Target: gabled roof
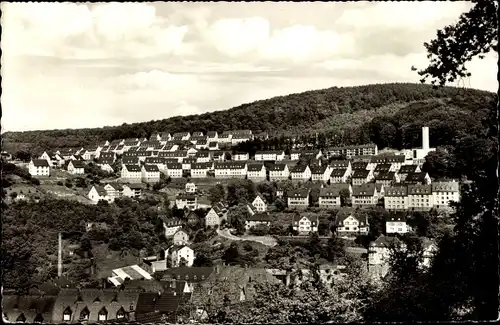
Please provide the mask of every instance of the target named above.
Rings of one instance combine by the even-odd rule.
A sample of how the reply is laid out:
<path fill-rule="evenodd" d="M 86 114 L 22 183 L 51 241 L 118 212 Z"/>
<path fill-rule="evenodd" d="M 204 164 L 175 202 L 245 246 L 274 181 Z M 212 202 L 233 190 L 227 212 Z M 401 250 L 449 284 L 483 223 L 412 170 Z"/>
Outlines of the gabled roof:
<path fill-rule="evenodd" d="M 319 197 L 338 197 L 340 196 L 340 192 L 344 189 L 349 190 L 349 184 L 335 184 L 329 187 L 320 189 L 320 192 Z"/>
<path fill-rule="evenodd" d="M 139 172 L 141 171 L 141 167 L 140 167 L 136 165 L 124 164 L 124 169 L 125 167 L 127 171 L 132 172 Z"/>
<path fill-rule="evenodd" d="M 375 175 L 375 180 L 389 180 L 391 181 L 395 179 L 395 172 L 383 171 L 381 171 L 376 177 Z"/>
<path fill-rule="evenodd" d="M 287 193 L 287 197 L 290 198 L 307 198 L 309 194 L 309 189 L 307 189 L 301 188 L 303 189 L 298 189 L 288 190 Z"/>
<path fill-rule="evenodd" d="M 425 179 L 427 175 L 427 173 L 422 171 L 423 172 L 409 173 L 408 173 L 406 178 L 404 182 L 408 183 L 411 182 L 424 182 Z"/>
<path fill-rule="evenodd" d="M 401 244 L 401 241 L 396 237 L 380 235 L 376 240 L 370 243 L 371 248 L 372 247 L 387 248 L 391 247 L 391 245 L 396 245 Z"/>
<path fill-rule="evenodd" d="M 399 170 L 399 174 L 415 173 L 418 167 L 418 165 L 402 165 Z"/>
<path fill-rule="evenodd" d="M 336 216 L 336 221 L 335 221 L 337 225 L 343 225 L 344 221 L 348 218 L 351 217 L 358 221 L 360 226 L 366 226 L 368 225 L 368 221 L 367 214 L 365 213 L 360 213 L 357 211 L 351 208 L 346 208 L 348 209 L 343 209 L 338 212 Z"/>
<path fill-rule="evenodd" d="M 345 168 L 339 168 L 333 169 L 331 174 L 330 177 L 344 177 L 346 174 L 348 170 L 344 167 Z"/>
<path fill-rule="evenodd" d="M 256 151 L 255 155 L 259 154 L 264 155 L 280 155 L 284 153 L 284 151 L 282 150 L 269 150 L 267 151 Z"/>
<path fill-rule="evenodd" d="M 368 166 L 368 162 L 364 161 L 355 161 L 357 162 L 353 162 L 352 167 L 353 170 L 366 170 L 367 166 Z"/>
<path fill-rule="evenodd" d="M 408 187 L 403 185 L 400 185 L 398 186 L 387 187 L 383 190 L 385 191 L 384 195 L 387 197 L 402 197 L 407 196 L 408 192 Z"/>
<path fill-rule="evenodd" d="M 145 160 L 145 164 L 165 164 L 165 158 L 159 157 L 147 157 Z"/>
<path fill-rule="evenodd" d="M 144 168 L 146 172 L 159 172 L 159 169 L 157 165 L 144 165 L 143 168 Z"/>
<path fill-rule="evenodd" d="M 78 160 L 73 160 L 69 162 L 73 165 L 74 168 L 84 168 L 85 166 L 83 162 Z"/>
<path fill-rule="evenodd" d="M 353 191 L 352 195 L 355 196 L 373 196 L 375 193 L 376 189 L 375 184 L 371 183 L 366 183 L 368 184 L 365 184 L 357 186 L 353 186 Z"/>
<path fill-rule="evenodd" d="M 176 200 L 192 200 L 196 199 L 196 195 L 188 193 L 180 193 L 176 196 Z"/>
<path fill-rule="evenodd" d="M 279 164 L 273 164 L 269 166 L 269 170 L 272 171 L 283 171 L 287 168 L 287 164 L 281 163 L 277 163 Z"/>
<path fill-rule="evenodd" d="M 32 161 L 34 166 L 39 167 L 50 167 L 48 161 L 44 159 L 33 159 Z"/>
<path fill-rule="evenodd" d="M 389 155 L 391 156 L 386 156 L 386 163 L 404 163 L 406 159 L 407 158 L 403 155 Z"/>
<path fill-rule="evenodd" d="M 246 167 L 246 163 L 244 162 L 236 162 L 230 161 L 232 162 L 215 162 L 214 167 L 216 169 L 243 169 Z"/>
<path fill-rule="evenodd" d="M 386 222 L 405 222 L 407 221 L 407 217 L 405 212 L 396 212 L 398 213 L 393 213 L 389 214 L 386 218 Z"/>
<path fill-rule="evenodd" d="M 187 164 L 189 164 L 196 163 L 197 159 L 198 158 L 192 157 L 184 157 L 182 161 L 182 163 Z"/>
<path fill-rule="evenodd" d="M 213 148 L 217 147 L 218 146 L 218 142 L 212 141 L 208 143 L 208 147 Z"/>
<path fill-rule="evenodd" d="M 334 160 L 330 162 L 330 167 L 335 168 L 347 168 L 349 166 L 350 162 L 349 160 Z"/>
<path fill-rule="evenodd" d="M 293 173 L 304 173 L 308 167 L 308 165 L 303 165 L 297 164 L 299 165 L 294 166 L 291 171 Z"/>
<path fill-rule="evenodd" d="M 121 184 L 112 182 L 113 183 L 109 183 L 103 186 L 105 187 L 107 185 L 111 186 L 114 189 L 119 191 L 123 190 L 123 186 Z"/>
<path fill-rule="evenodd" d="M 374 171 L 378 172 L 381 171 L 389 171 L 391 167 L 391 164 L 383 163 L 378 163 Z"/>
<path fill-rule="evenodd" d="M 311 223 L 312 228 L 313 227 L 318 225 L 319 223 L 319 219 L 318 215 L 303 215 L 295 214 L 293 217 L 292 221 L 294 222 L 298 222 L 302 219 L 304 218 L 308 219 Z"/>
<path fill-rule="evenodd" d="M 315 165 L 310 168 L 312 174 L 318 174 L 322 175 L 326 172 L 327 168 L 327 166 L 323 165 L 324 166 L 319 166 Z"/>
<path fill-rule="evenodd" d="M 227 212 L 227 208 L 228 208 L 225 203 L 221 202 L 218 202 L 216 205 L 212 206 L 212 208 L 216 214 L 220 217 L 226 212 Z"/>
<path fill-rule="evenodd" d="M 193 169 L 195 170 L 208 169 L 209 165 L 208 167 L 207 163 L 192 163 L 191 166 L 192 171 Z"/>
<path fill-rule="evenodd" d="M 260 171 L 264 168 L 264 164 L 260 163 L 252 163 L 248 164 L 248 172 L 256 172 Z"/>
<path fill-rule="evenodd" d="M 16 319 L 23 314 L 27 323 L 34 323 L 36 318 L 41 316 L 45 323 L 52 321 L 52 314 L 57 296 L 51 296 L 29 295 L 22 296 L 4 293 L 2 296 L 2 311 L 7 317 L 9 322 L 16 322 Z"/>
<path fill-rule="evenodd" d="M 139 160 L 139 158 L 137 157 L 122 157 L 122 163 L 126 165 L 133 164 L 138 164 Z"/>
<path fill-rule="evenodd" d="M 159 215 L 159 219 L 160 217 L 163 221 L 165 226 L 170 227 L 175 227 L 182 226 L 183 223 L 182 220 L 175 218 L 165 218 L 165 216 L 161 215 Z"/>
<path fill-rule="evenodd" d="M 431 195 L 432 193 L 432 189 L 431 185 L 413 184 L 409 185 L 408 186 L 408 194 L 411 195 Z"/>
<path fill-rule="evenodd" d="M 216 136 L 217 134 L 217 132 L 215 131 L 208 131 L 207 134 L 207 136 L 212 137 L 212 138 Z"/>
<path fill-rule="evenodd" d="M 357 169 L 353 171 L 352 179 L 357 178 L 359 178 L 366 179 L 370 173 L 370 171 L 369 170 L 365 170 Z"/>
<path fill-rule="evenodd" d="M 432 183 L 432 192 L 458 192 L 459 190 L 459 183 L 455 181 L 452 181 L 446 182 L 439 181 L 437 182 Z"/>
<path fill-rule="evenodd" d="M 200 158 L 205 158 L 210 157 L 210 153 L 207 151 L 198 151 L 195 155 L 195 157 Z"/>
<path fill-rule="evenodd" d="M 182 169 L 182 164 L 180 163 L 173 163 L 167 162 L 166 167 L 167 165 L 167 169 L 171 169 L 176 170 Z"/>
<path fill-rule="evenodd" d="M 116 157 L 116 154 L 113 152 L 101 152 L 99 156 L 100 159 L 107 158 L 112 158 Z"/>

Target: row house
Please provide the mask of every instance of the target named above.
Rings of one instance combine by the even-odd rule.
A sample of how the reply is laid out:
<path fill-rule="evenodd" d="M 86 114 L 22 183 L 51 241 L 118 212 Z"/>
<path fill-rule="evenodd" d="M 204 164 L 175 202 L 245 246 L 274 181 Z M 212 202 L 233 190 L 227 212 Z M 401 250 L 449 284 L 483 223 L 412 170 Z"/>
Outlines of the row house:
<path fill-rule="evenodd" d="M 444 208 L 448 208 L 450 202 L 459 202 L 460 198 L 459 189 L 459 183 L 455 180 L 450 181 L 441 181 L 435 182 L 431 185 L 432 189 L 433 197 L 433 201 L 434 207 L 439 209 Z"/>
<path fill-rule="evenodd" d="M 208 149 L 208 141 L 205 137 L 204 139 L 200 139 L 196 141 L 195 147 L 197 150 Z"/>
<path fill-rule="evenodd" d="M 352 171 L 352 165 L 350 161 L 348 160 L 332 160 L 329 165 L 331 169 L 346 169 L 350 174 Z"/>
<path fill-rule="evenodd" d="M 140 162 L 139 157 L 133 156 L 125 156 L 127 157 L 122 157 L 122 164 L 125 165 L 140 165 Z"/>
<path fill-rule="evenodd" d="M 141 150 L 136 152 L 138 157 L 141 162 L 145 162 L 146 158 L 151 157 L 158 157 L 158 151 L 143 151 Z"/>
<path fill-rule="evenodd" d="M 354 170 L 354 171 L 351 178 L 352 180 L 352 184 L 353 186 L 357 186 L 368 183 L 374 178 L 373 171 L 371 170 L 363 170 L 357 169 L 359 170 Z"/>
<path fill-rule="evenodd" d="M 198 151 L 195 156 L 196 158 L 196 162 L 199 163 L 208 163 L 210 160 L 210 153 L 207 151 Z"/>
<path fill-rule="evenodd" d="M 193 163 L 195 164 L 191 164 L 191 178 L 205 178 L 208 176 L 209 164 L 207 163 Z"/>
<path fill-rule="evenodd" d="M 219 146 L 217 141 L 208 141 L 208 150 L 219 150 Z"/>
<path fill-rule="evenodd" d="M 409 209 L 422 210 L 430 210 L 433 206 L 433 199 L 432 186 L 430 185 L 414 184 L 416 185 L 408 185 L 408 205 Z"/>
<path fill-rule="evenodd" d="M 114 171 L 113 167 L 114 162 L 112 159 L 106 158 L 99 158 L 98 162 L 97 160 L 97 165 L 100 169 L 109 173 L 113 173 Z"/>
<path fill-rule="evenodd" d="M 85 166 L 83 162 L 81 161 L 73 160 L 68 163 L 67 170 L 70 174 L 77 175 L 82 175 L 86 172 L 84 170 Z"/>
<path fill-rule="evenodd" d="M 331 171 L 330 178 L 330 183 L 332 184 L 336 184 L 347 183 L 349 179 L 350 173 L 348 169 L 346 168 L 336 168 Z"/>
<path fill-rule="evenodd" d="M 398 172 L 402 166 L 406 164 L 406 157 L 403 155 L 389 155 L 391 156 L 386 156 L 386 163 L 387 163 L 391 164 L 391 168 L 390 171 L 394 172 Z"/>
<path fill-rule="evenodd" d="M 32 159 L 29 164 L 28 169 L 31 176 L 50 176 L 50 166 L 46 159 Z"/>
<path fill-rule="evenodd" d="M 166 167 L 167 176 L 171 177 L 172 178 L 182 178 L 183 176 L 183 171 L 182 164 L 178 162 L 167 162 Z"/>
<path fill-rule="evenodd" d="M 187 149 L 187 151 L 188 157 L 195 158 L 198 151 L 198 150 L 193 147 L 191 147 Z"/>
<path fill-rule="evenodd" d="M 191 136 L 189 132 L 177 132 L 172 135 L 172 140 L 176 140 L 187 141 L 189 140 Z"/>
<path fill-rule="evenodd" d="M 164 218 L 163 223 L 164 233 L 166 238 L 169 238 L 173 236 L 178 230 L 182 229 L 183 224 L 182 220 L 175 218 Z"/>
<path fill-rule="evenodd" d="M 269 180 L 271 181 L 275 181 L 288 180 L 290 176 L 290 172 L 287 164 L 281 163 L 277 163 L 279 164 L 274 164 L 269 167 Z"/>
<path fill-rule="evenodd" d="M 311 171 L 308 165 L 297 165 L 292 168 L 290 175 L 291 173 L 291 179 L 297 181 L 304 181 L 302 182 L 308 181 L 311 177 Z"/>
<path fill-rule="evenodd" d="M 216 142 L 217 144 L 218 138 L 218 133 L 215 131 L 208 131 L 207 133 L 208 141 L 211 142 Z"/>
<path fill-rule="evenodd" d="M 405 165 L 401 166 L 398 172 L 399 177 L 401 182 L 404 182 L 409 174 L 417 174 L 421 172 L 419 165 Z"/>
<path fill-rule="evenodd" d="M 213 151 L 209 152 L 212 160 L 214 161 L 223 162 L 225 161 L 225 152 L 220 150 L 215 150 L 217 151 Z"/>
<path fill-rule="evenodd" d="M 242 152 L 235 152 L 232 156 L 232 160 L 237 161 L 248 161 L 250 159 L 249 154 L 250 153 Z"/>
<path fill-rule="evenodd" d="M 140 166 L 138 165 L 133 165 L 123 164 L 122 167 L 121 174 L 121 178 L 125 181 L 131 183 L 140 183 L 142 179 L 142 171 Z"/>
<path fill-rule="evenodd" d="M 337 214 L 335 223 L 336 227 L 336 231 L 339 236 L 345 236 L 352 237 L 350 236 L 368 235 L 369 231 L 369 225 L 368 221 L 367 214 L 363 213 L 356 213 L 350 209 L 345 211 L 341 211 Z"/>
<path fill-rule="evenodd" d="M 116 158 L 116 153 L 112 152 L 100 152 L 98 158 L 98 159 L 102 159 L 107 160 L 112 162 L 110 163 L 114 163 L 116 161 L 117 157 Z"/>
<path fill-rule="evenodd" d="M 266 212 L 267 210 L 267 203 L 265 199 L 261 194 L 257 194 L 257 195 L 252 202 L 252 206 L 254 207 L 257 212 Z"/>
<path fill-rule="evenodd" d="M 308 235 L 312 232 L 316 232 L 318 231 L 319 223 L 319 218 L 317 215 L 307 216 L 302 216 L 297 214 L 293 216 L 292 223 L 292 227 L 294 230 L 299 232 L 299 235 Z"/>
<path fill-rule="evenodd" d="M 160 152 L 174 152 L 178 150 L 179 150 L 179 145 L 174 143 L 166 143 L 160 150 Z"/>
<path fill-rule="evenodd" d="M 129 150 L 130 148 L 135 147 L 139 147 L 140 145 L 140 141 L 137 139 L 126 139 L 123 144 L 123 151 L 125 152 Z"/>
<path fill-rule="evenodd" d="M 224 145 L 231 145 L 232 142 L 231 141 L 232 137 L 231 134 L 225 133 L 218 135 L 218 143 Z"/>
<path fill-rule="evenodd" d="M 82 155 L 83 158 L 88 161 L 93 159 L 95 157 L 99 155 L 99 153 L 100 149 L 96 146 L 92 146 L 94 147 L 87 148 L 83 154 Z"/>
<path fill-rule="evenodd" d="M 253 181 L 258 182 L 265 181 L 266 179 L 266 169 L 264 164 L 260 163 L 249 163 L 247 169 L 247 178 Z"/>
<path fill-rule="evenodd" d="M 407 220 L 406 215 L 407 214 L 398 212 L 399 213 L 392 213 L 387 216 L 385 226 L 386 224 L 386 234 L 404 234 L 411 230 L 410 229 L 410 228 L 407 224 Z"/>
<path fill-rule="evenodd" d="M 345 156 L 349 159 L 356 156 L 372 156 L 378 154 L 378 149 L 377 145 L 373 144 L 366 144 L 364 145 L 347 146 L 330 148 L 326 151 L 328 152 L 328 157 L 337 156 Z"/>
<path fill-rule="evenodd" d="M 214 164 L 215 174 L 215 178 L 245 178 L 247 171 L 247 164 L 244 162 L 217 162 Z"/>
<path fill-rule="evenodd" d="M 398 186 L 386 187 L 385 189 L 384 202 L 384 206 L 386 210 L 407 210 L 409 206 L 408 201 L 408 187 L 406 186 L 396 185 Z"/>
<path fill-rule="evenodd" d="M 385 162 L 386 161 L 384 156 L 375 156 L 371 157 L 369 162 L 367 166 L 367 169 L 375 171 L 375 168 L 380 164 L 384 164 Z"/>
<path fill-rule="evenodd" d="M 285 155 L 284 151 L 280 150 L 276 151 L 257 151 L 255 154 L 255 160 L 258 161 L 280 161 L 284 159 Z"/>
<path fill-rule="evenodd" d="M 186 207 L 190 210 L 196 210 L 198 207 L 197 200 L 197 196 L 193 194 L 187 193 L 181 193 L 176 196 L 176 200 L 175 200 L 177 208 L 182 209 Z"/>
<path fill-rule="evenodd" d="M 183 159 L 188 157 L 189 156 L 187 150 L 182 150 L 178 151 L 172 151 L 174 152 L 166 151 L 160 152 L 158 153 L 158 157 L 167 158 L 173 158 L 177 159 L 178 162 L 181 163 Z"/>
<path fill-rule="evenodd" d="M 352 170 L 367 170 L 369 162 L 365 161 L 356 161 L 352 163 Z"/>
<path fill-rule="evenodd" d="M 147 157 L 144 162 L 146 166 L 147 165 L 154 165 L 162 172 L 164 171 L 166 167 L 166 163 L 165 158 L 159 157 Z"/>
<path fill-rule="evenodd" d="M 297 150 L 292 150 L 290 154 L 290 159 L 293 160 L 299 160 L 302 155 L 306 156 L 310 156 L 312 158 L 316 159 L 316 160 L 323 156 L 322 151 L 320 150 L 301 150 L 303 151 Z"/>
<path fill-rule="evenodd" d="M 329 179 L 331 174 L 331 170 L 328 165 L 327 167 L 326 165 L 321 166 L 317 166 L 317 165 L 311 167 L 311 178 L 313 182 L 324 182 L 326 183 Z"/>
<path fill-rule="evenodd" d="M 431 184 L 431 179 L 427 172 L 420 171 L 422 172 L 413 173 L 409 173 L 407 174 L 405 179 L 400 183 L 407 185 L 413 185 L 420 184 L 427 185 Z"/>
<path fill-rule="evenodd" d="M 377 205 L 379 198 L 379 192 L 377 189 L 376 184 L 368 183 L 369 184 L 357 185 L 352 187 L 352 207 L 360 207 L 373 206 Z"/>
<path fill-rule="evenodd" d="M 352 192 L 352 188 L 350 184 L 334 184 L 336 185 L 326 188 L 320 189 L 319 200 L 319 207 L 323 209 L 331 209 L 336 208 L 341 206 L 341 192 L 346 189 L 347 193 L 347 198 L 349 198 Z"/>
<path fill-rule="evenodd" d="M 223 220 L 227 220 L 227 215 L 228 207 L 225 203 L 221 202 L 218 202 L 218 203 L 211 207 L 211 208 L 205 217 L 205 223 L 206 227 L 210 227 L 219 226 Z"/>
<path fill-rule="evenodd" d="M 309 205 L 309 189 L 302 188 L 302 189 L 289 190 L 287 193 L 287 199 L 288 207 L 292 209 L 306 209 Z"/>
<path fill-rule="evenodd" d="M 142 176 L 142 180 L 143 180 L 147 183 L 153 184 L 161 182 L 160 181 L 160 171 L 157 165 L 143 165 L 142 168 L 141 172 Z"/>
<path fill-rule="evenodd" d="M 247 231 L 254 227 L 258 225 L 265 225 L 270 226 L 272 221 L 272 217 L 269 214 L 265 213 L 257 213 L 252 215 L 248 215 L 246 220 L 245 221 L 245 228 Z"/>
<path fill-rule="evenodd" d="M 233 134 L 231 138 L 231 145 L 234 146 L 244 142 L 250 141 L 254 138 L 250 135 L 238 134 Z"/>
<path fill-rule="evenodd" d="M 398 183 L 399 182 L 399 178 L 397 176 L 396 172 L 388 171 L 384 171 L 386 172 L 379 172 L 374 178 L 376 184 L 380 184 L 386 186 L 390 186 L 394 183 Z"/>
<path fill-rule="evenodd" d="M 64 165 L 65 159 L 59 154 L 45 151 L 39 158 L 39 159 L 43 159 L 47 161 L 50 167 L 55 168 L 60 167 Z"/>
<path fill-rule="evenodd" d="M 183 170 L 191 170 L 191 166 L 192 164 L 197 162 L 197 158 L 193 157 L 186 157 L 188 158 L 183 158 L 182 162 L 182 166 Z"/>
<path fill-rule="evenodd" d="M 374 177 L 375 177 L 380 173 L 386 173 L 390 171 L 391 171 L 391 164 L 383 163 L 378 163 L 373 170 Z M 369 169 L 371 169 L 370 167 Z"/>
<path fill-rule="evenodd" d="M 159 138 L 158 141 L 163 142 L 167 142 L 171 140 L 172 140 L 172 135 L 170 133 L 166 132 L 162 132 L 159 134 Z"/>

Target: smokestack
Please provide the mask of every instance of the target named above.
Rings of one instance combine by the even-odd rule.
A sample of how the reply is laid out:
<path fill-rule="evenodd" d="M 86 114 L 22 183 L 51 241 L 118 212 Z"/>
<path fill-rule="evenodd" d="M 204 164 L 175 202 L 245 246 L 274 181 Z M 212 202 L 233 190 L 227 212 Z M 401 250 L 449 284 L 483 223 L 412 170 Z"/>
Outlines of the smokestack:
<path fill-rule="evenodd" d="M 58 277 L 61 277 L 62 275 L 62 237 L 60 232 L 58 235 Z"/>
<path fill-rule="evenodd" d="M 422 127 L 422 149 L 424 150 L 428 150 L 429 148 L 429 128 L 427 127 Z"/>

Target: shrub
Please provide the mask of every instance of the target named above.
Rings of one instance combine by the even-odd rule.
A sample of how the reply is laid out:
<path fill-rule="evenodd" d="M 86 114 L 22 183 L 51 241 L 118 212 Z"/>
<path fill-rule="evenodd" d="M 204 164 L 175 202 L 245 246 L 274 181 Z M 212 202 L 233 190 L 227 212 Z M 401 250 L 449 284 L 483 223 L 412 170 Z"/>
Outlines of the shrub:
<path fill-rule="evenodd" d="M 57 185 L 62 186 L 64 185 L 62 181 L 58 181 L 57 184 Z"/>

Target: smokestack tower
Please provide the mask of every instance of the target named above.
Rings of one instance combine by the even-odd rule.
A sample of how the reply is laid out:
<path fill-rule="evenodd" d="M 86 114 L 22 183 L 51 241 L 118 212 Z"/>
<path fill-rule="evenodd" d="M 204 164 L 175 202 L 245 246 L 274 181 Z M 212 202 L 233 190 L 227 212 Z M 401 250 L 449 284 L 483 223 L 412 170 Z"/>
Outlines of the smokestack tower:
<path fill-rule="evenodd" d="M 62 275 L 62 237 L 60 232 L 58 235 L 58 277 L 61 277 Z"/>
<path fill-rule="evenodd" d="M 430 146 L 429 145 L 429 128 L 424 126 L 423 128 L 422 126 L 422 149 L 425 150 L 429 150 Z"/>

